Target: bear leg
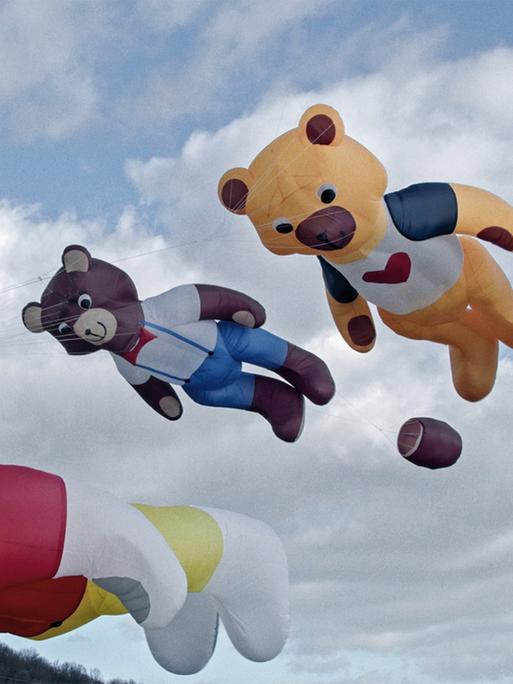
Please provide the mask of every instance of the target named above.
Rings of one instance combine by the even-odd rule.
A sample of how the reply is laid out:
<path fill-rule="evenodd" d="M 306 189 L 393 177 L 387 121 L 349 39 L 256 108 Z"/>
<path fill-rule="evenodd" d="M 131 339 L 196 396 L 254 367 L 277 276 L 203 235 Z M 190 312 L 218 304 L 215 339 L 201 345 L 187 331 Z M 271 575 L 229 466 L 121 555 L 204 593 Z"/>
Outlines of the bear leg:
<path fill-rule="evenodd" d="M 288 352 L 285 361 L 282 366 L 275 371 L 315 404 L 322 405 L 327 404 L 332 398 L 335 392 L 335 383 L 325 362 L 316 355 L 288 342 Z"/>
<path fill-rule="evenodd" d="M 269 422 L 276 436 L 287 442 L 295 442 L 300 436 L 303 428 L 304 418 L 304 398 L 298 390 L 283 382 L 267 377 L 255 375 L 255 384 L 253 400 L 249 410 L 259 413 Z"/>

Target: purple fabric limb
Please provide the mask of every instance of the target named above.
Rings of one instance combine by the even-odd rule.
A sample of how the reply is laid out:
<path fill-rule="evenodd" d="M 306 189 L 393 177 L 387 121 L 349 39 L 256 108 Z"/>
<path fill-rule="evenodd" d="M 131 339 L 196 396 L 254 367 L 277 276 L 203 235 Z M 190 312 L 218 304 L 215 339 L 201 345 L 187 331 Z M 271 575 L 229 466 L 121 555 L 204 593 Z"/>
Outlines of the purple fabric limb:
<path fill-rule="evenodd" d="M 462 441 L 459 433 L 447 423 L 428 417 L 414 417 L 403 424 L 398 435 L 398 450 L 408 460 L 418 466 L 434 469 L 449 467 L 457 461 L 462 452 Z"/>
<path fill-rule="evenodd" d="M 265 322 L 266 316 L 265 310 L 260 303 L 248 296 L 238 291 L 218 286 L 201 284 L 201 285 L 196 284 L 200 299 L 201 310 L 200 315 L 200 320 L 213 319 L 215 320 L 234 321 L 250 327 L 259 327 Z M 246 314 L 250 314 L 250 316 L 240 316 L 241 313 Z"/>
<path fill-rule="evenodd" d="M 276 369 L 276 372 L 314 403 L 320 405 L 327 404 L 332 398 L 335 392 L 335 383 L 327 366 L 324 361 L 315 355 L 293 344 L 288 343 L 288 352 L 285 360 L 281 368 Z"/>
<path fill-rule="evenodd" d="M 299 437 L 303 428 L 304 416 L 304 399 L 299 391 L 287 384 L 273 378 L 256 375 L 255 380 L 253 400 L 249 410 L 259 413 L 269 422 L 276 436 L 287 442 L 295 442 Z"/>

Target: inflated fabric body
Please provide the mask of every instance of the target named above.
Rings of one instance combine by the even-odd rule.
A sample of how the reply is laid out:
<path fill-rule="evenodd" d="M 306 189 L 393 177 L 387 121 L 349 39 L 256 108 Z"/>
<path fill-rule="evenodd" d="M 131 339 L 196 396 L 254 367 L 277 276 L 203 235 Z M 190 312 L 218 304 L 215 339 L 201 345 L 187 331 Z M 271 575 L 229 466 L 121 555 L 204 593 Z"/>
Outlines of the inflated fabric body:
<path fill-rule="evenodd" d="M 110 351 L 120 373 L 146 402 L 161 415 L 171 420 L 177 420 L 182 414 L 181 403 L 170 383 L 181 386 L 191 399 L 200 404 L 243 409 L 259 413 L 269 421 L 275 434 L 285 441 L 293 442 L 300 436 L 304 418 L 304 396 L 318 404 L 326 404 L 332 397 L 336 387 L 325 363 L 314 355 L 261 328 L 265 320 L 265 310 L 257 301 L 240 292 L 213 285 L 182 285 L 140 302 L 134 283 L 126 273 L 112 264 L 92 257 L 84 247 L 73 245 L 66 248 L 62 256 L 63 267 L 56 273 L 42 294 L 41 303 L 32 302 L 23 309 L 23 322 L 31 332 L 50 332 L 71 355 L 84 355 L 103 349 Z M 287 381 L 245 372 L 241 368 L 244 361 L 273 371 Z"/>
<path fill-rule="evenodd" d="M 513 291 L 505 275 L 477 238 L 513 251 L 513 208 L 497 196 L 478 188 L 452 183 L 421 183 L 386 195 L 387 173 L 379 161 L 365 147 L 346 135 L 340 114 L 330 106 L 316 105 L 306 111 L 297 128 L 283 134 L 258 154 L 248 169 L 238 167 L 225 173 L 219 184 L 219 197 L 226 208 L 235 213 L 248 215 L 267 249 L 278 255 L 297 253 L 317 256 L 320 262 L 329 305 L 338 329 L 351 348 L 364 353 L 373 347 L 376 335 L 368 302 L 375 304 L 383 321 L 395 332 L 408 338 L 432 340 L 449 346 L 454 387 L 465 400 L 478 401 L 491 390 L 495 381 L 499 340 L 513 347 Z"/>
<path fill-rule="evenodd" d="M 79 482 L 64 481 L 59 476 L 20 466 L 0 465 L 0 631 L 35 639 L 45 639 L 61 635 L 103 615 L 131 614 L 144 630 L 151 652 L 163 668 L 178 674 L 188 674 L 202 670 L 214 651 L 220 617 L 235 648 L 249 660 L 269 661 L 280 652 L 286 640 L 288 623 L 288 591 L 287 564 L 281 542 L 268 526 L 252 518 L 222 510 L 189 506 L 159 507 L 126 503 Z"/>

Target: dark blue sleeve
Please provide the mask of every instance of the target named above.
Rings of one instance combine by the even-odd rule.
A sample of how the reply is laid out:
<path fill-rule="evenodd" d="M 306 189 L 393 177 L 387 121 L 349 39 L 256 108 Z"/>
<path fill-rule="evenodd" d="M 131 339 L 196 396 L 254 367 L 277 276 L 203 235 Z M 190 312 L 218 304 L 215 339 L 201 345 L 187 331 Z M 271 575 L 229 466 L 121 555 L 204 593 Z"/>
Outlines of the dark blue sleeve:
<path fill-rule="evenodd" d="M 453 233 L 457 222 L 457 201 L 453 188 L 447 183 L 422 183 L 410 186 L 397 192 L 387 194 L 384 198 L 394 223 L 401 234 L 410 240 L 417 241 L 425 240 L 430 238 Z"/>
<path fill-rule="evenodd" d="M 326 288 L 330 294 L 337 302 L 344 303 L 352 303 L 358 296 L 358 292 L 354 289 L 346 278 L 335 268 L 322 257 L 318 256 L 319 261 L 323 272 L 323 278 Z"/>

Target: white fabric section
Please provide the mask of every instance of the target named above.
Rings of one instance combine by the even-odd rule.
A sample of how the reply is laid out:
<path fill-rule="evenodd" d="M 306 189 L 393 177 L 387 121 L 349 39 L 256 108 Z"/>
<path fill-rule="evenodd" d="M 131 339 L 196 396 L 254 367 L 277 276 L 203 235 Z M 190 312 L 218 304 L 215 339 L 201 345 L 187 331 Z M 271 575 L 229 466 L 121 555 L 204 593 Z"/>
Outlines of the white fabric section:
<path fill-rule="evenodd" d="M 454 285 L 461 272 L 463 261 L 463 253 L 457 235 L 440 236 L 417 242 L 407 239 L 396 228 L 385 204 L 388 220 L 387 229 L 383 239 L 366 258 L 348 263 L 338 264 L 328 260 L 331 265 L 345 276 L 352 286 L 368 301 L 390 312 L 398 314 L 407 314 L 431 305 Z M 407 282 L 392 284 L 367 282 L 362 279 L 365 272 L 382 271 L 391 255 L 401 252 L 408 254 L 411 261 L 411 271 Z"/>
<path fill-rule="evenodd" d="M 110 352 L 118 371 L 131 385 L 137 385 L 146 383 L 152 375 L 149 372 L 133 365 L 125 359 L 117 354 Z"/>
<path fill-rule="evenodd" d="M 152 375 L 166 382 L 181 385 L 198 369 L 207 356 L 207 352 L 189 343 L 195 343 L 212 352 L 216 346 L 218 330 L 215 321 L 199 321 L 200 303 L 198 292 L 194 285 L 183 285 L 148 299 L 142 302 L 144 321 L 168 329 L 170 333 L 148 325 L 146 329 L 156 337 L 144 345 L 138 353 L 135 366 L 119 355 L 111 354 L 119 372 L 132 385 L 144 384 Z M 153 370 L 149 371 L 138 366 L 144 366 Z M 180 339 L 171 333 L 175 334 L 186 339 Z"/>
<path fill-rule="evenodd" d="M 203 669 L 213 654 L 217 637 L 218 621 L 218 614 L 217 605 L 214 599 L 204 593 L 189 593 L 184 605 L 176 617 L 168 626 L 161 629 L 146 629 L 145 634 L 150 649 L 156 661 L 165 669 L 170 672 L 183 675 L 196 673 Z"/>
<path fill-rule="evenodd" d="M 143 346 L 137 357 L 136 363 L 156 370 L 152 374 L 167 382 L 178 384 L 183 384 L 183 380 L 190 378 L 203 362 L 207 356 L 207 352 L 162 331 L 150 327 L 146 328 L 157 337 Z M 193 324 L 174 326 L 171 330 L 185 338 L 197 343 L 211 351 L 215 348 L 217 337 L 217 324 L 213 321 L 201 321 Z M 147 317 L 144 310 L 146 321 L 162 325 L 160 320 Z M 168 375 L 183 379 L 179 380 L 168 377 Z"/>
<path fill-rule="evenodd" d="M 178 286 L 158 295 L 144 300 L 143 304 L 145 315 L 149 317 L 148 319 L 169 327 L 197 322 L 200 318 L 201 308 L 200 297 L 197 289 L 193 284 Z"/>
<path fill-rule="evenodd" d="M 280 653 L 287 639 L 289 618 L 288 573 L 287 561 L 282 543 L 272 529 L 264 523 L 240 514 L 216 509 L 200 508 L 213 517 L 222 531 L 224 542 L 223 556 L 211 579 L 203 591 L 217 600 L 220 616 L 230 639 L 236 649 L 248 659 L 260 662 L 270 660 Z"/>
<path fill-rule="evenodd" d="M 114 356 L 114 360 L 119 371 L 130 384 L 140 384 L 147 381 L 150 374 L 164 381 L 180 385 L 191 377 L 207 357 L 207 352 L 190 343 L 195 343 L 212 352 L 216 345 L 218 332 L 216 322 L 210 320 L 184 323 L 185 318 L 190 321 L 195 317 L 199 318 L 200 310 L 199 295 L 193 284 L 178 287 L 142 302 L 144 320 L 151 325 L 145 326 L 156 338 L 145 344 L 139 352 L 136 361 L 137 366 L 144 366 L 154 370 L 150 371 L 134 366 L 122 358 Z M 169 332 L 153 327 L 167 328 Z"/>
<path fill-rule="evenodd" d="M 77 481 L 66 481 L 67 501 L 67 523 L 62 558 L 56 577 L 82 575 L 88 578 L 126 577 L 141 583 L 150 600 L 149 614 L 140 626 L 154 628 L 163 627 L 173 619 L 184 603 L 187 592 L 187 582 L 185 574 L 176 557 L 162 536 L 140 511 L 108 494 L 87 486 Z"/>

